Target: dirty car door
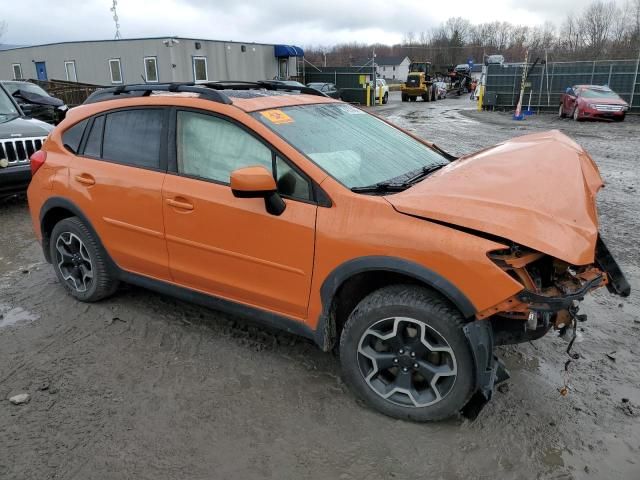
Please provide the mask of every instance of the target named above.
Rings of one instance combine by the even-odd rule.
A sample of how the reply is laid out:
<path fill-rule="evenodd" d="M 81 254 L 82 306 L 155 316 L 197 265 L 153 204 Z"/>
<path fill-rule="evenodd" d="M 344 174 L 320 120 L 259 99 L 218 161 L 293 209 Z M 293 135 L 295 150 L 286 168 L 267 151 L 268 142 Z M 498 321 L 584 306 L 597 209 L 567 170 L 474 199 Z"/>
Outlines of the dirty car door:
<path fill-rule="evenodd" d="M 314 252 L 316 204 L 286 199 L 286 210 L 278 216 L 267 213 L 263 198 L 234 198 L 229 185 L 230 171 L 246 166 L 261 165 L 271 171 L 277 164 L 275 155 L 269 147 L 235 122 L 213 115 L 191 111 L 178 111 L 176 123 L 176 175 L 168 175 L 163 188 L 165 224 L 171 271 L 174 281 L 184 286 L 225 298 L 283 314 L 304 319 L 308 303 Z"/>

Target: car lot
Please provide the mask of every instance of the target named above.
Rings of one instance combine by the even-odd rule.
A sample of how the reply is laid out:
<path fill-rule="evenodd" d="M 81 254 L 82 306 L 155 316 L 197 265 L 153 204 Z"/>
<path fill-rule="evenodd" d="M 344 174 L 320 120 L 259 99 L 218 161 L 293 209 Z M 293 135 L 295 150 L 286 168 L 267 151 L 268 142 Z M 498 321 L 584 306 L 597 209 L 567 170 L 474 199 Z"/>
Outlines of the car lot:
<path fill-rule="evenodd" d="M 15 478 L 213 478 L 391 478 L 395 477 L 466 478 L 633 478 L 640 473 L 640 375 L 637 340 L 640 330 L 640 303 L 635 293 L 640 285 L 638 158 L 640 122 L 634 117 L 623 123 L 579 123 L 545 115 L 514 123 L 508 114 L 473 112 L 466 97 L 428 103 L 403 103 L 394 91 L 388 104 L 373 111 L 460 156 L 519 134 L 559 128 L 585 146 L 599 165 L 608 187 L 599 195 L 603 233 L 630 280 L 634 294 L 622 301 L 601 291 L 584 302 L 590 317 L 576 350 L 583 356 L 569 367 L 570 395 L 561 398 L 566 343 L 552 335 L 532 344 L 499 350 L 512 372 L 511 388 L 502 388 L 476 421 L 458 420 L 423 426 L 392 420 L 358 406 L 339 379 L 337 362 L 309 342 L 136 288 L 127 288 L 107 301 L 91 305 L 77 303 L 65 294 L 33 239 L 25 202 L 22 198 L 2 205 L 0 212 L 0 399 L 25 391 L 33 397 L 26 406 L 0 402 L 0 477 Z"/>

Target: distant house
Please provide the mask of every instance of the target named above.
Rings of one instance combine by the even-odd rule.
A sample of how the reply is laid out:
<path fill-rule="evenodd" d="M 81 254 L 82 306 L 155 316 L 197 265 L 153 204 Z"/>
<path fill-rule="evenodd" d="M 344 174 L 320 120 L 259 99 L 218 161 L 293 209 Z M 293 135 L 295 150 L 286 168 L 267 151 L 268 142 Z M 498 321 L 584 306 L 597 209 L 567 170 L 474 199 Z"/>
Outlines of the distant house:
<path fill-rule="evenodd" d="M 394 56 L 386 57 L 376 56 L 375 60 L 376 68 L 376 73 L 378 77 L 383 78 L 389 81 L 405 81 L 409 72 L 410 59 L 406 56 Z M 363 58 L 361 59 L 357 59 L 352 62 L 352 66 L 356 67 L 360 67 L 364 70 L 368 68 L 370 71 L 372 68 L 372 58 Z"/>
<path fill-rule="evenodd" d="M 0 79 L 15 79 L 66 80 L 101 85 L 116 85 L 128 83 L 188 82 L 203 82 L 217 80 L 229 80 L 252 81 L 279 78 L 286 79 L 297 76 L 297 71 L 302 62 L 303 50 L 297 46 L 222 41 L 177 37 L 148 38 L 93 41 L 75 41 L 33 46 L 11 46 L 0 50 Z"/>

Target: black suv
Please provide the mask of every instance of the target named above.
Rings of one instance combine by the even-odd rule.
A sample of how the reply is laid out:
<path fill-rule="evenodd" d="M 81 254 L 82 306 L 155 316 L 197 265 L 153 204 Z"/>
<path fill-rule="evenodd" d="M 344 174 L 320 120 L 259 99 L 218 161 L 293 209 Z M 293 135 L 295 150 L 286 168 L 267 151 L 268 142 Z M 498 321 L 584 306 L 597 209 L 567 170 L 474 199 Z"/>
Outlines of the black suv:
<path fill-rule="evenodd" d="M 47 136 L 54 127 L 42 121 L 26 117 L 18 105 L 1 84 L 0 87 L 0 198 L 26 190 L 31 178 L 29 158 L 34 152 L 40 149 Z"/>
<path fill-rule="evenodd" d="M 64 119 L 68 108 L 64 101 L 51 95 L 38 85 L 25 81 L 0 81 L 7 91 L 18 104 L 25 115 L 55 125 Z"/>

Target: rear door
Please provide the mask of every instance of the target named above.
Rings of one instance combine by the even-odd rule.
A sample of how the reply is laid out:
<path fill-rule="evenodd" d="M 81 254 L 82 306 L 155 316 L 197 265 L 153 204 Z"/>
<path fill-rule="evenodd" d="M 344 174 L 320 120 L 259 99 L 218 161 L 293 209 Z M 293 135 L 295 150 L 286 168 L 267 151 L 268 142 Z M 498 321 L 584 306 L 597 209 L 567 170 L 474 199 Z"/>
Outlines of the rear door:
<path fill-rule="evenodd" d="M 163 189 L 166 235 L 172 276 L 176 283 L 228 299 L 301 319 L 305 318 L 308 303 L 314 255 L 316 205 L 312 200 L 311 182 L 269 146 L 238 123 L 227 118 L 200 111 L 178 110 L 176 117 L 176 157 L 175 174 L 168 174 Z M 229 186 L 230 173 L 237 168 L 260 165 L 273 172 L 286 205 L 285 211 L 278 216 L 267 213 L 263 198 L 235 198 Z"/>
<path fill-rule="evenodd" d="M 71 161 L 69 182 L 72 199 L 89 218 L 113 260 L 125 270 L 160 279 L 169 279 L 168 258 L 164 232 L 161 191 L 166 172 L 167 129 L 168 109 L 160 107 L 116 110 L 95 116 L 90 121 L 80 147 L 81 153 Z"/>

